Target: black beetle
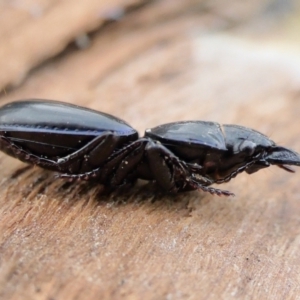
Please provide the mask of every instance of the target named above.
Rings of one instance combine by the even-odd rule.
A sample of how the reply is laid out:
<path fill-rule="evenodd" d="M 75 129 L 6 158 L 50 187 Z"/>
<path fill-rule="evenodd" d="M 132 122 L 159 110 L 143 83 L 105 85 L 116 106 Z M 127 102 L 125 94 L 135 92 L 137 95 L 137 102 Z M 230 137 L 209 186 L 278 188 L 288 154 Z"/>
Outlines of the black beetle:
<path fill-rule="evenodd" d="M 210 187 L 210 184 L 227 182 L 238 174 L 244 171 L 250 174 L 271 165 L 276 165 L 290 172 L 294 172 L 288 165 L 300 166 L 300 155 L 293 151 L 277 145 L 266 136 L 254 130 L 245 127 L 234 125 L 222 125 L 213 122 L 195 121 L 189 121 L 170 123 L 146 130 L 144 137 L 139 138 L 137 131 L 125 122 L 111 115 L 78 106 L 56 101 L 46 100 L 27 100 L 10 103 L 0 108 L 0 146 L 2 151 L 25 162 L 37 165 L 41 167 L 59 172 L 58 177 L 71 179 L 93 179 L 112 187 L 117 187 L 135 182 L 138 178 L 156 181 L 165 191 L 172 192 L 194 190 L 198 189 L 219 195 L 234 195 L 230 192 Z"/>

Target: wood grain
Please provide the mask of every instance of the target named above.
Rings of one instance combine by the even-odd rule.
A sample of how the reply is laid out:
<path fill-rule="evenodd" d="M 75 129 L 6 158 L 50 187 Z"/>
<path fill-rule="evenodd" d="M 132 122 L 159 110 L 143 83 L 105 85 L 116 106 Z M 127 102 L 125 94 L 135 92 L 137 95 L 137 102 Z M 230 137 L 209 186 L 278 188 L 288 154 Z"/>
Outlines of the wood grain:
<path fill-rule="evenodd" d="M 198 192 L 169 195 L 162 194 L 154 185 L 140 182 L 130 190 L 106 195 L 102 186 L 88 183 L 69 183 L 54 179 L 53 173 L 32 167 L 1 154 L 0 201 L 0 299 L 300 299 L 299 277 L 300 257 L 300 201 L 299 173 L 289 174 L 275 167 L 264 170 L 251 176 L 243 174 L 221 187 L 235 192 L 236 197 L 221 198 Z M 25 63 L 11 72 L 0 54 L 0 60 L 4 66 L 0 82 L 2 87 L 12 83 L 20 76 L 25 76 L 22 85 L 2 92 L 1 104 L 17 99 L 32 98 L 44 98 L 61 100 L 82 105 L 110 113 L 127 121 L 142 134 L 145 128 L 172 121 L 198 119 L 245 125 L 265 133 L 278 143 L 300 151 L 299 131 L 300 99 L 300 73 L 298 24 L 300 13 L 296 3 L 289 2 L 293 10 L 285 6 L 275 8 L 267 1 L 254 1 L 245 8 L 232 1 L 231 11 L 209 1 L 164 1 L 148 2 L 126 14 L 117 21 L 95 30 L 101 23 L 79 23 L 75 31 L 76 16 L 73 20 L 57 7 L 57 15 L 64 14 L 68 29 L 60 35 L 54 34 L 37 53 L 30 53 L 38 59 L 21 58 Z M 69 47 L 59 55 L 50 59 L 65 47 L 81 29 L 94 31 L 90 36 L 90 46 L 85 49 Z M 5 11 L 3 22 L 9 22 L 8 14 L 16 14 L 10 30 L 5 33 L 8 41 L 21 23 L 30 21 L 16 11 Z M 8 43 L 0 49 L 6 53 L 16 50 Z M 52 41 L 56 46 L 46 51 L 46 45 Z M 18 31 L 17 36 L 24 40 L 26 34 Z M 96 8 L 82 5 L 86 12 Z M 21 57 L 23 51 L 18 49 L 15 57 Z M 236 18 L 234 6 L 241 16 Z"/>

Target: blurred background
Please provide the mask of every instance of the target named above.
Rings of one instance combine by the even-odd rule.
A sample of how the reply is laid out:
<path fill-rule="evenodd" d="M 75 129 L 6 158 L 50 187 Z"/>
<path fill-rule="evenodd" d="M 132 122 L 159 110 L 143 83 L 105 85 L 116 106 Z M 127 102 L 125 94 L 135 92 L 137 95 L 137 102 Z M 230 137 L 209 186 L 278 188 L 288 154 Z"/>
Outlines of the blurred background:
<path fill-rule="evenodd" d="M 96 0 L 74 1 L 20 0 L 1 1 L 0 18 L 0 34 L 1 38 L 0 59 L 1 70 L 0 79 L 1 103 L 22 98 L 38 98 L 57 99 L 89 106 L 112 113 L 131 121 L 142 133 L 144 129 L 161 123 L 161 111 L 165 122 L 183 119 L 203 119 L 251 125 L 254 118 L 256 124 L 268 116 L 277 115 L 282 124 L 292 116 L 283 114 L 289 103 L 299 99 L 300 83 L 300 3 L 295 0 L 269 0 L 245 2 L 238 1 L 164 0 L 157 1 L 125 0 L 103 1 Z M 273 135 L 274 126 L 266 121 L 259 129 Z"/>
<path fill-rule="evenodd" d="M 254 0 L 250 1 L 192 0 L 0 0 L 0 105 L 17 99 L 38 98 L 60 100 L 89 107 L 115 115 L 128 122 L 143 135 L 144 129 L 173 121 L 196 119 L 243 125 L 263 132 L 282 145 L 300 151 L 300 0 Z M 242 174 L 221 188 L 232 190 L 238 195 L 235 200 L 221 199 L 198 192 L 172 197 L 157 196 L 152 193 L 141 194 L 136 190 L 121 200 L 127 205 L 119 206 L 112 200 L 102 203 L 95 189 L 79 191 L 79 185 L 64 189 L 62 182 L 53 180 L 53 175 L 35 168 L 25 171 L 18 171 L 25 165 L 1 154 L 0 203 L 0 298 L 9 299 L 60 299 L 111 299 L 194 299 L 299 299 L 300 236 L 299 227 L 299 174 L 291 175 L 279 170 L 264 170 L 252 176 Z"/>

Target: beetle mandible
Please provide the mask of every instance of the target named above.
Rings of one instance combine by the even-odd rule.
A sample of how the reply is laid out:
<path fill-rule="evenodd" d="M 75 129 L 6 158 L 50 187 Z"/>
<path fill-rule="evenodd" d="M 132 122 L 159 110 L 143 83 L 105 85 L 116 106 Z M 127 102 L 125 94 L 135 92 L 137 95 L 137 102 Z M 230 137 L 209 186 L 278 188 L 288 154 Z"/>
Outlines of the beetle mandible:
<path fill-rule="evenodd" d="M 274 164 L 289 172 L 293 172 L 289 165 L 300 166 L 300 155 L 294 151 L 277 145 L 266 136 L 255 130 L 236 125 L 221 125 L 215 122 L 195 121 L 176 122 L 162 125 L 146 130 L 144 137 L 139 137 L 137 131 L 124 121 L 111 115 L 82 107 L 57 101 L 47 100 L 24 100 L 10 103 L 0 108 L 0 147 L 3 152 L 18 159 L 59 173 L 57 177 L 71 179 L 96 180 L 110 187 L 119 187 L 123 185 L 133 183 L 139 178 L 154 181 L 167 192 L 176 192 L 194 190 L 202 190 L 213 194 L 229 196 L 231 192 L 210 187 L 210 185 L 223 183 L 228 181 L 244 171 L 250 174 Z"/>

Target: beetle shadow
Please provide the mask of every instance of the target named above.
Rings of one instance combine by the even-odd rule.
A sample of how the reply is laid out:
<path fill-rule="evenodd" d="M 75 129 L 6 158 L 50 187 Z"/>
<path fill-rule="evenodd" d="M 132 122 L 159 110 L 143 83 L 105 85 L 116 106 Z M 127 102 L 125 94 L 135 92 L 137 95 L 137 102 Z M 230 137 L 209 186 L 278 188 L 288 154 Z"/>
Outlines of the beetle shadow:
<path fill-rule="evenodd" d="M 33 168 L 32 165 L 26 165 L 23 167 L 19 168 L 12 173 L 10 177 L 11 179 L 15 179 L 19 177 L 28 171 Z"/>
<path fill-rule="evenodd" d="M 70 196 L 70 192 L 75 195 L 77 200 L 73 200 L 74 202 L 80 201 L 88 195 L 96 202 L 96 205 L 107 205 L 120 206 L 133 204 L 140 205 L 146 205 L 150 206 L 153 205 L 163 207 L 169 210 L 176 206 L 178 209 L 178 205 L 184 209 L 188 208 L 189 199 L 186 195 L 186 193 L 179 193 L 173 194 L 164 192 L 159 186 L 153 182 L 147 182 L 139 180 L 134 184 L 130 184 L 114 189 L 105 186 L 96 182 L 89 181 L 73 182 L 65 182 L 58 187 L 57 192 L 63 196 Z M 203 195 L 199 195 L 199 200 L 203 198 Z"/>
<path fill-rule="evenodd" d="M 70 207 L 87 207 L 91 215 L 96 211 L 92 209 L 97 207 L 101 210 L 101 206 L 108 208 L 119 208 L 120 211 L 127 210 L 141 210 L 146 214 L 153 213 L 170 218 L 192 218 L 194 224 L 219 224 L 219 214 L 225 215 L 223 222 L 238 229 L 240 222 L 249 212 L 247 208 L 237 204 L 233 205 L 232 199 L 225 197 L 217 197 L 204 192 L 198 191 L 183 192 L 172 194 L 164 192 L 155 182 L 151 182 L 139 180 L 134 184 L 127 185 L 117 189 L 108 188 L 96 181 L 77 181 L 71 182 L 61 179 L 55 179 L 55 175 L 53 172 L 30 166 L 23 166 L 15 171 L 7 180 L 11 182 L 9 191 L 15 195 L 21 195 L 22 199 L 34 200 L 38 203 L 44 194 L 47 202 L 58 201 L 63 206 Z"/>
<path fill-rule="evenodd" d="M 53 172 L 34 167 L 29 164 L 24 167 L 18 168 L 10 177 L 11 180 L 17 180 L 22 183 L 18 189 L 25 198 L 30 195 L 35 194 L 41 195 L 46 194 L 49 198 L 62 199 L 67 199 L 73 205 L 79 202 L 91 201 L 98 205 L 110 205 L 114 206 L 129 205 L 133 204 L 138 205 L 145 205 L 155 207 L 159 206 L 161 209 L 170 210 L 175 209 L 184 210 L 187 215 L 195 208 L 189 203 L 197 201 L 197 208 L 206 202 L 202 200 L 215 196 L 211 196 L 206 193 L 195 191 L 175 193 L 168 193 L 162 190 L 155 182 L 151 182 L 140 180 L 133 184 L 129 184 L 115 189 L 109 188 L 95 181 L 69 181 L 61 179 L 55 179 L 55 175 Z"/>

